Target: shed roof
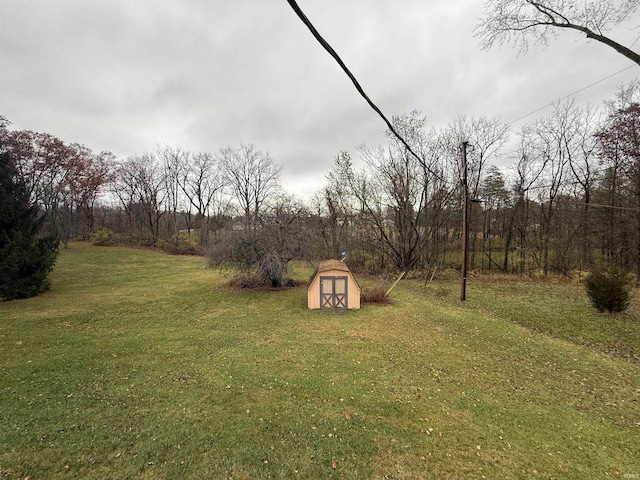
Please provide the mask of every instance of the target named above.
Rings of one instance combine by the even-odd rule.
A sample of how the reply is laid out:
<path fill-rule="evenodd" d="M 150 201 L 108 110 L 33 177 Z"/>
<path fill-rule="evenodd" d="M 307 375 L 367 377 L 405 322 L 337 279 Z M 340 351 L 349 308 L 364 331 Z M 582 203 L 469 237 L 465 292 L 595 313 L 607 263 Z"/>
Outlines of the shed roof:
<path fill-rule="evenodd" d="M 350 271 L 348 267 L 344 262 L 333 259 L 328 260 L 320 261 L 309 280 L 310 287 L 317 275 L 323 272 L 333 270 L 337 270 L 341 271 L 348 272 L 355 282 L 358 287 L 359 287 L 357 280 L 353 276 Z"/>
<path fill-rule="evenodd" d="M 329 270 L 339 270 L 349 272 L 349 269 L 345 263 L 341 261 L 333 259 L 330 259 L 319 262 L 317 269 L 318 272 L 321 272 Z"/>

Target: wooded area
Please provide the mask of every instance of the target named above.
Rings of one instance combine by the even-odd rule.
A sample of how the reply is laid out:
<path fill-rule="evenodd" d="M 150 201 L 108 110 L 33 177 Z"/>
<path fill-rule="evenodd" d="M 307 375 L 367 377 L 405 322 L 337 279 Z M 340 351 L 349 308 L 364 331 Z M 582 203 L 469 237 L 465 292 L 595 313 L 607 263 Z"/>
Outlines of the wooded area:
<path fill-rule="evenodd" d="M 252 145 L 222 148 L 216 152 L 193 152 L 162 144 L 154 151 L 120 160 L 108 152 L 95 153 L 85 146 L 65 142 L 49 134 L 12 129 L 4 117 L 0 123 L 0 141 L 26 183 L 32 200 L 46 217 L 45 234 L 55 234 L 63 241 L 94 238 L 104 243 L 114 242 L 157 247 L 178 253 L 204 253 L 208 245 L 214 255 L 251 266 L 257 257 L 279 262 L 284 269 L 290 259 L 338 258 L 343 249 L 350 249 L 349 265 L 354 269 L 374 273 L 392 270 L 432 271 L 435 267 L 461 267 L 462 142 L 468 142 L 468 166 L 470 269 L 518 274 L 569 275 L 603 261 L 640 274 L 640 84 L 634 83 L 623 88 L 601 108 L 580 108 L 572 99 L 555 104 L 549 113 L 514 129 L 496 119 L 459 117 L 439 131 L 428 125 L 426 118 L 418 111 L 392 118 L 394 126 L 417 153 L 417 159 L 391 134 L 385 146 L 364 146 L 358 149 L 356 162 L 348 152 L 341 152 L 314 196 L 304 201 L 290 196 L 280 185 L 280 167 L 269 154 Z"/>

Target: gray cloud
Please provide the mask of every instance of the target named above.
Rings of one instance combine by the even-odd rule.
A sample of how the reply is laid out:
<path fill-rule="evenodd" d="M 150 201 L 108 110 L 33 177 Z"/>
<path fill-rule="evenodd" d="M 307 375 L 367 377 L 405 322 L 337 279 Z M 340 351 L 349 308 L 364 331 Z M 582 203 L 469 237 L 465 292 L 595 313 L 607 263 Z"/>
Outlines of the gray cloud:
<path fill-rule="evenodd" d="M 112 0 L 108 2 L 71 0 L 1 0 L 0 5 L 0 112 L 18 127 L 53 133 L 66 141 L 83 143 L 95 150 L 110 150 L 121 157 L 150 151 L 157 143 L 170 143 L 192 151 L 215 150 L 244 141 L 270 153 L 283 167 L 284 184 L 291 192 L 307 194 L 321 186 L 335 158 L 343 150 L 354 152 L 358 145 L 384 143 L 384 125 L 359 95 L 331 57 L 318 45 L 284 0 L 188 1 Z M 347 63 L 367 92 L 389 117 L 419 108 L 434 127 L 442 127 L 460 114 L 495 117 L 509 122 L 631 64 L 611 50 L 564 32 L 547 49 L 520 56 L 507 47 L 481 52 L 472 31 L 483 2 L 464 0 L 403 0 L 391 3 L 385 0 L 318 1 L 300 0 L 300 6 Z M 599 104 L 614 94 L 617 87 L 637 75 L 635 68 L 578 94 L 578 102 Z M 632 44 L 638 32 L 621 26 L 613 35 L 625 44 Z"/>

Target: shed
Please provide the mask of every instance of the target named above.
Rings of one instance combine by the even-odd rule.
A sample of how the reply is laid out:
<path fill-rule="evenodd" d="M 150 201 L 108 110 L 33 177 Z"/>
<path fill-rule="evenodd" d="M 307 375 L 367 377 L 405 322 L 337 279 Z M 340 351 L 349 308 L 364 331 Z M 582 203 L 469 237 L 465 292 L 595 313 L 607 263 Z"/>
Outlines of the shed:
<path fill-rule="evenodd" d="M 308 293 L 308 309 L 315 309 L 334 308 L 353 309 L 360 309 L 360 302 L 361 288 L 345 263 L 337 260 L 326 260 L 320 262 L 314 272 L 309 282 Z"/>

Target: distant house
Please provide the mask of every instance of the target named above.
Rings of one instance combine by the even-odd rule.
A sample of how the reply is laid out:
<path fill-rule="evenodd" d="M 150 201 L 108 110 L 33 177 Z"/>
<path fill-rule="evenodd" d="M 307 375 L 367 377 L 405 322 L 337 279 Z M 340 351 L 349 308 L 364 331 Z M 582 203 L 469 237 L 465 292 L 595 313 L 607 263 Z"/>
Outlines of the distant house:
<path fill-rule="evenodd" d="M 308 290 L 308 309 L 315 309 L 334 308 L 349 309 L 360 309 L 360 302 L 361 288 L 345 263 L 337 260 L 326 260 L 319 263 L 310 280 Z"/>

